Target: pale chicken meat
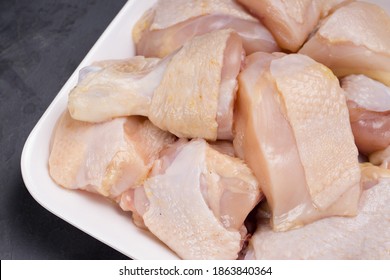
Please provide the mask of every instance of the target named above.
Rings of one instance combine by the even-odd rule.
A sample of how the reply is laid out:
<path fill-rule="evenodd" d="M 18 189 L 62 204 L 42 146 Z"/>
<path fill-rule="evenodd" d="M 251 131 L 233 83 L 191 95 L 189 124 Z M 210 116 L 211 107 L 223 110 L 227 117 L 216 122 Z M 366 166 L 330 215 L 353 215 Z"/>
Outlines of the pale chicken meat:
<path fill-rule="evenodd" d="M 53 136 L 49 162 L 49 172 L 55 182 L 68 189 L 80 189 L 96 193 L 114 200 L 120 197 L 120 195 L 128 189 L 141 184 L 147 177 L 150 170 L 160 151 L 167 145 L 175 140 L 174 136 L 157 128 L 145 118 L 139 117 L 117 118 L 111 121 L 95 124 L 77 121 L 71 118 L 67 110 L 59 120 Z"/>
<path fill-rule="evenodd" d="M 364 163 L 360 163 L 361 175 L 361 184 L 363 189 L 368 189 L 376 185 L 382 181 L 387 180 L 390 182 L 390 169 L 388 165 L 386 166 L 378 166 L 373 164 L 369 162 L 362 162 Z M 389 154 L 387 154 L 387 158 L 390 158 Z M 390 161 L 386 163 L 388 164 Z"/>
<path fill-rule="evenodd" d="M 308 225 L 304 227 L 286 232 L 274 232 L 269 226 L 264 224 L 259 226 L 256 232 L 252 237 L 246 257 L 246 259 L 333 259 L 390 259 L 390 210 L 390 201 L 389 188 L 390 180 L 387 180 L 363 192 L 361 200 L 359 204 L 359 211 L 357 217 L 333 217 L 324 219 Z"/>
<path fill-rule="evenodd" d="M 372 164 L 373 164 L 385 169 L 390 169 L 390 146 L 388 146 L 388 147 L 384 149 L 371 154 L 370 153 L 369 160 Z"/>
<path fill-rule="evenodd" d="M 338 9 L 323 21 L 316 33 L 305 43 L 299 53 L 307 55 L 329 67 L 338 77 L 343 77 L 352 74 L 363 74 L 387 85 L 390 86 L 390 17 L 383 9 L 373 4 L 362 2 L 353 2 Z"/>
<path fill-rule="evenodd" d="M 331 10 L 347 1 L 339 0 L 334 1 L 316 0 L 260 0 L 238 0 L 238 2 L 242 4 L 258 17 L 271 32 L 274 36 L 280 47 L 289 51 L 296 52 L 303 44 L 309 35 L 315 28 L 322 17 L 327 15 Z"/>
<path fill-rule="evenodd" d="M 136 54 L 148 57 L 164 57 L 170 54 L 194 37 L 217 30 L 233 28 L 242 38 L 245 50 L 247 54 L 257 51 L 273 52 L 278 50 L 279 48 L 270 32 L 255 18 L 248 13 L 239 5 L 233 0 L 159 0 L 154 7 L 146 12 L 137 23 L 133 31 L 133 38 L 136 45 Z"/>
<path fill-rule="evenodd" d="M 344 94 L 337 79 L 328 68 L 303 55 L 293 54 L 289 55 L 279 54 L 254 53 L 247 58 L 246 66 L 239 76 L 239 91 L 235 114 L 235 134 L 234 145 L 237 153 L 252 169 L 258 179 L 272 212 L 271 222 L 274 230 L 283 231 L 299 227 L 324 217 L 335 215 L 355 216 L 360 195 L 360 173 L 358 161 L 358 152 L 354 142 L 349 122 L 348 111 Z"/>
<path fill-rule="evenodd" d="M 319 2 L 319 4 L 318 4 L 321 8 L 321 18 L 323 18 L 329 15 L 341 7 L 345 5 L 355 1 L 356 0 L 313 0 Z"/>
<path fill-rule="evenodd" d="M 341 80 L 342 87 L 346 94 L 350 116 L 350 120 L 355 139 L 356 144 L 360 152 L 367 155 L 384 150 L 390 146 L 390 88 L 379 82 L 371 79 L 363 75 L 350 75 Z"/>
<path fill-rule="evenodd" d="M 94 122 L 99 122 L 122 116 L 139 115 L 147 116 L 155 125 L 180 137 L 194 138 L 198 137 L 213 141 L 217 139 L 232 140 L 233 106 L 237 89 L 237 76 L 240 70 L 243 58 L 242 42 L 239 36 L 233 30 L 221 30 L 196 37 L 186 43 L 179 51 L 164 59 L 136 57 L 125 61 L 115 61 L 103 62 L 93 65 L 82 73 L 81 81 L 71 92 L 69 96 L 68 107 L 73 118 L 83 121 Z"/>
<path fill-rule="evenodd" d="M 189 0 L 157 0 L 155 5 L 143 14 L 134 27 L 132 34 L 137 56 L 128 59 L 99 61 L 81 69 L 77 84 L 69 94 L 67 110 L 60 116 L 52 136 L 48 165 L 51 179 L 64 188 L 92 192 L 107 198 L 132 216 L 135 225 L 148 231 L 183 259 L 241 259 L 246 252 L 245 259 L 390 259 L 390 206 L 389 186 L 390 173 L 390 16 L 379 7 L 371 4 L 349 0 Z M 252 217 L 261 217 L 255 225 Z"/>
<path fill-rule="evenodd" d="M 161 60 L 156 58 L 145 58 L 140 56 L 136 56 L 125 60 L 113 60 L 96 62 L 80 70 L 78 85 L 70 92 L 68 102 L 68 108 L 70 113 L 73 118 L 81 121 L 96 122 L 106 121 L 116 117 L 128 116 L 133 115 L 147 116 L 153 95 L 154 91 L 158 86 L 162 78 L 170 59 Z"/>
<path fill-rule="evenodd" d="M 153 97 L 149 117 L 158 127 L 165 129 L 180 137 L 194 138 L 201 137 L 209 140 L 224 139 L 232 139 L 233 108 L 237 86 L 237 76 L 240 70 L 242 62 L 242 46 L 240 38 L 233 31 L 223 30 L 196 37 L 173 57 L 163 78 Z"/>
<path fill-rule="evenodd" d="M 236 156 L 235 151 L 233 145 L 233 143 L 229 141 L 218 141 L 214 142 L 210 142 L 209 144 L 212 148 L 221 153 L 229 156 L 234 157 Z"/>
<path fill-rule="evenodd" d="M 124 192 L 118 197 L 117 201 L 121 209 L 126 212 L 131 212 L 133 223 L 138 227 L 142 229 L 147 230 L 147 228 L 144 222 L 143 218 L 140 213 L 146 208 L 149 203 L 142 185 L 139 185 L 132 188 L 130 188 Z"/>
<path fill-rule="evenodd" d="M 131 188 L 121 194 L 120 199 L 118 199 L 118 203 L 122 210 L 132 212 L 132 217 L 134 222 L 137 226 L 141 228 L 146 229 L 142 216 L 139 213 L 137 209 L 142 212 L 146 211 L 145 210 L 145 205 L 148 205 L 148 201 L 146 196 L 142 184 L 133 188 Z M 175 151 L 179 151 L 183 145 L 187 143 L 187 139 L 181 139 L 173 144 L 172 144 L 161 152 L 159 157 L 160 159 L 158 162 L 159 165 L 163 164 L 164 165 L 170 164 L 170 160 L 168 163 L 164 163 L 169 159 L 174 158 Z M 231 157 L 235 157 L 235 153 L 234 148 L 232 142 L 228 141 L 218 141 L 209 143 L 210 148 L 218 152 Z M 154 172 L 160 168 L 155 167 Z"/>
<path fill-rule="evenodd" d="M 251 170 L 240 160 L 219 152 L 211 147 L 203 139 L 195 139 L 189 142 L 184 138 L 169 147 L 160 154 L 160 159 L 156 161 L 149 177 L 142 186 L 136 189 L 121 206 L 137 213 L 146 227 L 157 237 L 181 257 L 185 259 L 236 259 L 243 245 L 247 232 L 243 222 L 249 213 L 262 198 L 258 183 Z"/>

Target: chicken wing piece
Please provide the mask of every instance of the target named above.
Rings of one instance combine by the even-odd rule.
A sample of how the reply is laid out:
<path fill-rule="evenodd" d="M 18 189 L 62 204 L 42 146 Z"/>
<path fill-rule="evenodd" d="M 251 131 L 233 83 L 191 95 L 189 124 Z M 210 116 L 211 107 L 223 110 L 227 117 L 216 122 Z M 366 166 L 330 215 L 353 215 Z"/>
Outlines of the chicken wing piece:
<path fill-rule="evenodd" d="M 390 218 L 390 198 L 389 179 L 363 192 L 359 207 L 359 214 L 355 217 L 350 218 L 346 217 L 333 217 L 324 219 L 298 229 L 285 232 L 275 232 L 267 225 L 259 225 L 257 231 L 252 237 L 246 259 L 357 259 L 390 259 Z"/>
<path fill-rule="evenodd" d="M 133 31 L 133 38 L 136 45 L 136 54 L 148 57 L 164 57 L 179 48 L 186 42 L 196 36 L 217 30 L 233 28 L 242 38 L 245 51 L 249 54 L 256 51 L 273 52 L 279 49 L 273 37 L 267 29 L 255 18 L 249 14 L 239 5 L 233 0 L 159 0 L 154 7 L 146 12 L 137 23 Z"/>
<path fill-rule="evenodd" d="M 289 51 L 296 52 L 303 44 L 309 35 L 316 27 L 321 17 L 326 15 L 336 6 L 347 1 L 339 0 L 334 1 L 312 0 L 260 0 L 238 0 L 238 2 L 242 4 L 258 17 L 271 32 L 274 36 L 280 47 Z"/>
<path fill-rule="evenodd" d="M 338 9 L 323 22 L 316 33 L 303 46 L 299 53 L 307 55 L 329 67 L 339 77 L 343 77 L 350 74 L 363 74 L 390 86 L 390 16 L 383 10 L 379 7 L 373 4 L 362 2 L 353 2 Z"/>
<path fill-rule="evenodd" d="M 54 181 L 65 188 L 86 190 L 114 199 L 120 196 L 123 192 L 132 187 L 141 184 L 148 174 L 160 151 L 168 144 L 175 140 L 174 136 L 157 128 L 145 118 L 139 117 L 117 118 L 111 121 L 97 124 L 82 122 L 72 119 L 66 111 L 59 120 L 52 141 L 52 146 L 49 161 L 49 168 L 50 174 Z"/>
<path fill-rule="evenodd" d="M 254 172 L 266 197 L 272 213 L 272 225 L 274 230 L 283 231 L 298 227 L 324 217 L 334 215 L 355 215 L 360 194 L 360 172 L 358 162 L 358 152 L 353 140 L 345 97 L 337 79 L 328 68 L 303 55 L 293 54 L 289 55 L 277 54 L 255 53 L 247 57 L 246 67 L 239 76 L 239 90 L 235 113 L 235 126 L 236 134 L 234 145 L 238 156 L 244 159 Z"/>
<path fill-rule="evenodd" d="M 233 106 L 237 89 L 237 76 L 244 58 L 241 39 L 233 30 L 220 30 L 196 37 L 186 44 L 174 54 L 162 60 L 138 57 L 123 61 L 116 61 L 102 62 L 91 66 L 81 73 L 81 81 L 70 93 L 68 107 L 72 117 L 78 120 L 92 122 L 105 121 L 115 117 L 135 115 L 148 116 L 151 121 L 161 129 L 169 131 L 179 137 L 194 138 L 198 137 L 213 141 L 217 139 L 232 140 Z"/>
<path fill-rule="evenodd" d="M 236 259 L 241 248 L 247 231 L 243 224 L 246 217 L 259 201 L 262 196 L 256 179 L 249 168 L 240 160 L 221 153 L 213 149 L 204 140 L 200 139 L 189 141 L 182 139 L 169 147 L 160 154 L 160 159 L 155 162 L 152 172 L 141 188 L 136 189 L 136 193 L 133 200 L 134 208 L 142 218 L 147 228 L 157 237 L 181 257 L 185 259 Z"/>
<path fill-rule="evenodd" d="M 363 75 L 350 75 L 341 80 L 342 87 L 345 91 L 350 115 L 350 120 L 356 144 L 360 152 L 367 155 L 383 150 L 390 146 L 390 88 L 379 82 L 371 79 Z"/>

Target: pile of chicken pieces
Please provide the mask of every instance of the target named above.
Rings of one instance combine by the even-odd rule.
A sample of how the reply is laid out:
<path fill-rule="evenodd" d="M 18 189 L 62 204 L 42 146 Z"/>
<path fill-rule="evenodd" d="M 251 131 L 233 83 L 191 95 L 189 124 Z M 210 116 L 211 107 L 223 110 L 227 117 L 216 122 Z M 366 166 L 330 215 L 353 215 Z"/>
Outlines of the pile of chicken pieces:
<path fill-rule="evenodd" d="M 126 59 L 96 62 L 80 71 L 78 83 L 69 94 L 68 107 L 59 120 L 53 135 L 49 164 L 50 176 L 63 188 L 93 192 L 114 201 L 125 211 L 131 211 L 135 225 L 148 230 L 183 259 L 390 259 L 390 180 L 390 134 L 390 16 L 377 5 L 357 1 L 293 0 L 160 0 L 139 19 L 133 31 L 137 56 Z"/>

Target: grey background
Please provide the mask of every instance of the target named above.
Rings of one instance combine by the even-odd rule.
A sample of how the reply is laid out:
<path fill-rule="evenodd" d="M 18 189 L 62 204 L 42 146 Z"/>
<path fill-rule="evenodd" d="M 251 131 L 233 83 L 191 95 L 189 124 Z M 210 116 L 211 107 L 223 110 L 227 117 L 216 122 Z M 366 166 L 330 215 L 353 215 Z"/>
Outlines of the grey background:
<path fill-rule="evenodd" d="M 25 140 L 40 117 L 69 77 L 107 26 L 126 2 L 125 0 L 0 0 L 0 174 L 0 259 L 126 259 L 126 257 L 63 221 L 40 206 L 29 194 L 22 180 L 20 168 L 20 157 Z"/>

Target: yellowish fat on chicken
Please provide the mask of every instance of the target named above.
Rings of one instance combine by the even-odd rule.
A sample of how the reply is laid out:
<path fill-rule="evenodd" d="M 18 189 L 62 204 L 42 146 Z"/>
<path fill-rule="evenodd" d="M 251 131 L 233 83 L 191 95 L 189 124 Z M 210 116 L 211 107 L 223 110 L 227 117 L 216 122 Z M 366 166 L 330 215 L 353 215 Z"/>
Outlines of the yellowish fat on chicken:
<path fill-rule="evenodd" d="M 147 116 L 155 125 L 174 134 L 179 137 L 196 138 L 203 138 L 213 141 L 218 139 L 233 140 L 233 107 L 237 89 L 237 76 L 240 70 L 244 56 L 241 39 L 234 30 L 217 30 L 194 38 L 173 54 L 161 60 L 157 58 L 134 57 L 126 60 L 99 62 L 81 71 L 79 84 L 70 92 L 68 103 L 68 109 L 74 119 L 90 122 L 103 122 L 117 117 L 137 115 Z"/>
<path fill-rule="evenodd" d="M 78 121 L 71 118 L 70 114 L 66 110 L 59 120 L 53 136 L 51 150 L 49 158 L 49 172 L 55 182 L 68 189 L 80 189 L 96 193 L 114 200 L 127 190 L 140 184 L 145 180 L 154 162 L 158 157 L 160 151 L 168 144 L 175 140 L 174 136 L 157 128 L 145 118 L 137 117 L 117 118 L 107 122 L 96 124 Z"/>

